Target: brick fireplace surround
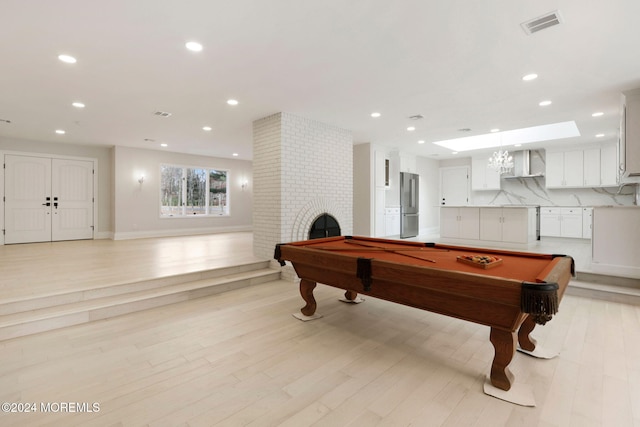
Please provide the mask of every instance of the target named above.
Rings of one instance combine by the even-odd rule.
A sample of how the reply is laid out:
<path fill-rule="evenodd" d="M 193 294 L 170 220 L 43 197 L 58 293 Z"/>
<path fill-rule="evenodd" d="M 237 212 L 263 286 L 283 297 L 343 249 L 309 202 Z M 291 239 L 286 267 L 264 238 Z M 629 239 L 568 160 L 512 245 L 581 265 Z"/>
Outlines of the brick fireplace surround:
<path fill-rule="evenodd" d="M 278 113 L 255 121 L 253 125 L 253 166 L 254 212 L 253 217 L 254 255 L 268 259 L 272 258 L 275 244 L 307 239 L 311 225 L 321 214 L 328 213 L 338 221 L 343 235 L 353 234 L 353 139 L 350 131 L 287 113 Z M 274 268 L 280 266 L 273 260 Z"/>

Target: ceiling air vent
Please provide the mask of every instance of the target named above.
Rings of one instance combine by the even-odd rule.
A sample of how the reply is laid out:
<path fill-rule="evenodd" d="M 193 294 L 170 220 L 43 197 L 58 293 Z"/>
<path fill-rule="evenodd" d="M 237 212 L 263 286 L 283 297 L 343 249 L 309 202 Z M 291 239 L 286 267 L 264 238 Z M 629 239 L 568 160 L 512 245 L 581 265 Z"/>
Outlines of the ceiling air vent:
<path fill-rule="evenodd" d="M 171 116 L 171 113 L 167 112 L 159 111 L 157 111 L 153 113 L 153 115 L 161 117 L 167 117 Z"/>
<path fill-rule="evenodd" d="M 409 116 L 408 118 L 411 120 L 419 120 L 424 118 L 424 116 L 420 114 L 416 114 L 416 115 Z"/>
<path fill-rule="evenodd" d="M 525 22 L 521 23 L 521 26 L 525 32 L 529 35 L 540 31 L 553 26 L 558 25 L 563 22 L 562 18 L 559 11 L 554 11 L 544 15 Z"/>

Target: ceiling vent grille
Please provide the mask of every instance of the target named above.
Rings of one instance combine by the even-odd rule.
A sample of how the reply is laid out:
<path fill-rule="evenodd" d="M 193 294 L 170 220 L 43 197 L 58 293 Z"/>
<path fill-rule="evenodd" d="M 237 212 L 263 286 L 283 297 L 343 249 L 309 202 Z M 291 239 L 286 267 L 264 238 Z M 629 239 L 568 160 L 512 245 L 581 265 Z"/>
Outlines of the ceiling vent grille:
<path fill-rule="evenodd" d="M 157 111 L 153 113 L 153 115 L 161 117 L 167 117 L 171 116 L 171 113 L 167 112 L 159 111 Z"/>
<path fill-rule="evenodd" d="M 521 26 L 526 34 L 530 35 L 550 27 L 558 25 L 563 22 L 562 16 L 561 16 L 559 11 L 554 11 L 544 15 L 522 23 Z"/>
<path fill-rule="evenodd" d="M 411 120 L 419 120 L 424 118 L 424 116 L 420 114 L 416 114 L 416 115 L 409 116 L 408 118 Z"/>

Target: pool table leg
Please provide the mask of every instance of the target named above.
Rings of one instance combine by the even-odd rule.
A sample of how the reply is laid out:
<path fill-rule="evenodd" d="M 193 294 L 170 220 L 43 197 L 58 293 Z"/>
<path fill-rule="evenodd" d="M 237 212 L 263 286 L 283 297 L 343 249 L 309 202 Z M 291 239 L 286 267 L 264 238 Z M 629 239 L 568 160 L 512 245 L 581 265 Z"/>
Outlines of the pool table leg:
<path fill-rule="evenodd" d="M 510 389 L 514 379 L 514 376 L 511 372 L 508 367 L 516 351 L 516 333 L 502 330 L 495 328 L 491 328 L 490 336 L 490 340 L 494 347 L 495 351 L 495 356 L 491 368 L 491 372 L 490 376 L 492 385 L 500 389 L 507 391 Z"/>
<path fill-rule="evenodd" d="M 351 290 L 347 290 L 344 295 L 346 299 L 350 301 L 354 301 L 357 297 L 358 293 L 355 291 Z"/>
<path fill-rule="evenodd" d="M 313 292 L 316 286 L 316 282 L 307 280 L 305 279 L 301 279 L 300 284 L 300 293 L 306 304 L 301 310 L 301 313 L 306 316 L 311 316 L 315 313 L 317 306 L 316 301 L 313 295 Z"/>
<path fill-rule="evenodd" d="M 519 329 L 518 334 L 518 342 L 521 349 L 531 352 L 535 350 L 536 346 L 536 340 L 528 335 L 532 332 L 536 325 L 531 316 L 527 316 Z"/>

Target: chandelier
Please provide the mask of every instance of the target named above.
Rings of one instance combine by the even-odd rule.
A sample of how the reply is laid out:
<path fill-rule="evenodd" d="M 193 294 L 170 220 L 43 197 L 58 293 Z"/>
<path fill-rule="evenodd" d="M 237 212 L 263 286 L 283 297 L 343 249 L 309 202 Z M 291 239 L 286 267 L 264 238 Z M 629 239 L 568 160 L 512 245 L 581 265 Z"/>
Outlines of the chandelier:
<path fill-rule="evenodd" d="M 499 149 L 498 151 L 493 153 L 489 160 L 488 166 L 502 174 L 506 173 L 512 170 L 514 165 L 512 156 L 510 156 L 508 150 Z"/>

